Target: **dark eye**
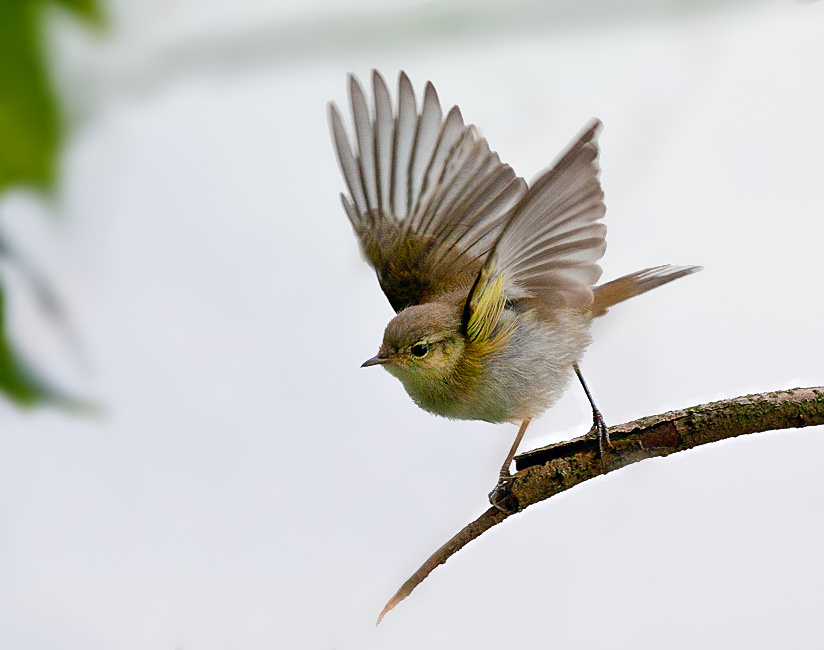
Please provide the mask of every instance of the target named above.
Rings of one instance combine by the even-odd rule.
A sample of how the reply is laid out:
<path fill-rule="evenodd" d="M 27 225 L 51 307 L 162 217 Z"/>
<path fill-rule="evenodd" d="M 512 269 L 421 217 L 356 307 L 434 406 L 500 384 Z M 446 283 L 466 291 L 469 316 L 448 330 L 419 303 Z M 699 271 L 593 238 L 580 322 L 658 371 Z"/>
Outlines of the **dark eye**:
<path fill-rule="evenodd" d="M 411 351 L 413 355 L 420 358 L 425 356 L 429 351 L 429 344 L 421 342 L 422 343 L 417 343 L 411 347 Z"/>

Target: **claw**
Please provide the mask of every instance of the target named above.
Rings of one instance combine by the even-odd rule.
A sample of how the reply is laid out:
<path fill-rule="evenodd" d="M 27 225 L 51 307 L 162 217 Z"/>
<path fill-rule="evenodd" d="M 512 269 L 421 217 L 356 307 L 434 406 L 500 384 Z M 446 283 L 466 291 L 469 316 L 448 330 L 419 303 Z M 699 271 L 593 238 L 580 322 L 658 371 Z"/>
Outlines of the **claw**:
<path fill-rule="evenodd" d="M 600 456 L 604 454 L 605 448 L 604 441 L 610 449 L 613 447 L 609 434 L 609 430 L 602 416 L 598 410 L 594 408 L 593 411 L 593 425 L 586 435 L 586 437 L 590 437 L 597 436 Z"/>
<path fill-rule="evenodd" d="M 584 390 L 592 409 L 593 417 L 593 425 L 585 437 L 597 436 L 599 448 L 599 455 L 603 456 L 605 448 L 604 445 L 604 439 L 610 448 L 613 448 L 609 435 L 609 431 L 601 414 L 594 402 L 593 398 L 577 364 L 573 364 L 573 368 Z"/>
<path fill-rule="evenodd" d="M 490 492 L 488 496 L 490 504 L 501 512 L 508 513 L 513 510 L 507 507 L 506 502 L 511 495 L 511 484 L 514 478 L 511 474 L 505 474 L 502 472 L 499 476 L 499 480 L 494 489 Z"/>

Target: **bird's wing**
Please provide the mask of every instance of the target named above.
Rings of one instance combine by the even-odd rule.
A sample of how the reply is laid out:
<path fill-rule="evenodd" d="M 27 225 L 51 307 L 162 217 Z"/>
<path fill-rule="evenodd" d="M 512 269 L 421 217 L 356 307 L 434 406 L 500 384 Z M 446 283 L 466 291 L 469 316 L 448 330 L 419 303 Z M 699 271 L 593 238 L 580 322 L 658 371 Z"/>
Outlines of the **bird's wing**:
<path fill-rule="evenodd" d="M 598 263 L 606 248 L 606 226 L 598 221 L 606 214 L 599 180 L 597 136 L 601 123 L 595 119 L 578 137 L 563 156 L 550 168 L 537 178 L 508 218 L 478 275 L 464 310 L 464 328 L 470 331 L 488 317 L 483 306 L 506 300 L 526 299 L 539 309 L 567 308 L 585 310 L 594 302 L 592 286 L 602 274 Z"/>
<path fill-rule="evenodd" d="M 444 291 L 466 285 L 468 289 L 511 212 L 526 191 L 526 183 L 492 151 L 471 125 L 465 125 L 457 105 L 444 118 L 436 92 L 430 81 L 426 84 L 422 105 L 419 112 L 411 83 L 404 72 L 399 74 L 398 107 L 394 112 L 387 85 L 379 73 L 373 70 L 374 111 L 371 115 L 364 92 L 354 75 L 349 76 L 349 90 L 355 134 L 354 150 L 350 145 L 340 112 L 334 103 L 329 103 L 329 118 L 333 144 L 350 195 L 341 194 L 342 204 L 355 230 L 367 261 L 375 268 L 383 291 L 396 311 L 423 302 Z"/>

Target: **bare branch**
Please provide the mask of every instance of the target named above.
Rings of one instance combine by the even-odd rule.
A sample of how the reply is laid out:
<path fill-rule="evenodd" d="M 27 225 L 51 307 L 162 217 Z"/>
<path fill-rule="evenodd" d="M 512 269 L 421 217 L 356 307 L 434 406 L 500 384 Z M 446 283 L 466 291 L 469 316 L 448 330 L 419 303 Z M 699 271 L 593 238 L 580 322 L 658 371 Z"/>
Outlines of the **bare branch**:
<path fill-rule="evenodd" d="M 402 586 L 386 605 L 378 618 L 378 625 L 385 615 L 412 592 L 434 569 L 475 538 L 513 514 L 586 481 L 648 458 L 665 456 L 701 445 L 756 432 L 804 427 L 824 424 L 824 386 L 756 394 L 647 417 L 608 429 L 614 446 L 599 457 L 597 439 L 582 437 L 527 452 L 516 458 L 517 471 L 510 486 L 511 493 L 503 504 L 507 512 L 492 507 L 468 525 L 434 553 Z"/>

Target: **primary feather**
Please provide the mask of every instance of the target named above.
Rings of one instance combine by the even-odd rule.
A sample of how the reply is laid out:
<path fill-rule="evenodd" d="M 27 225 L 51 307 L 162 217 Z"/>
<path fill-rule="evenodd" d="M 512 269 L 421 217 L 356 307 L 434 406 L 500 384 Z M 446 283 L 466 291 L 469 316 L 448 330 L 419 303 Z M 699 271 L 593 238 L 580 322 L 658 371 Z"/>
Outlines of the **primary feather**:
<path fill-rule="evenodd" d="M 381 75 L 374 70 L 372 77 L 375 101 L 372 114 L 357 78 L 350 76 L 349 87 L 355 137 L 352 149 L 339 109 L 330 101 L 329 113 L 332 138 L 349 194 L 340 198 L 354 228 L 367 261 L 375 268 L 382 288 L 396 311 L 424 302 L 447 290 L 471 286 L 490 248 L 506 222 L 506 218 L 526 191 L 526 183 L 504 164 L 470 125 L 465 125 L 458 107 L 453 107 L 444 118 L 433 84 L 427 83 L 420 114 L 408 76 L 400 72 L 398 90 L 398 109 L 394 114 L 390 94 Z"/>

